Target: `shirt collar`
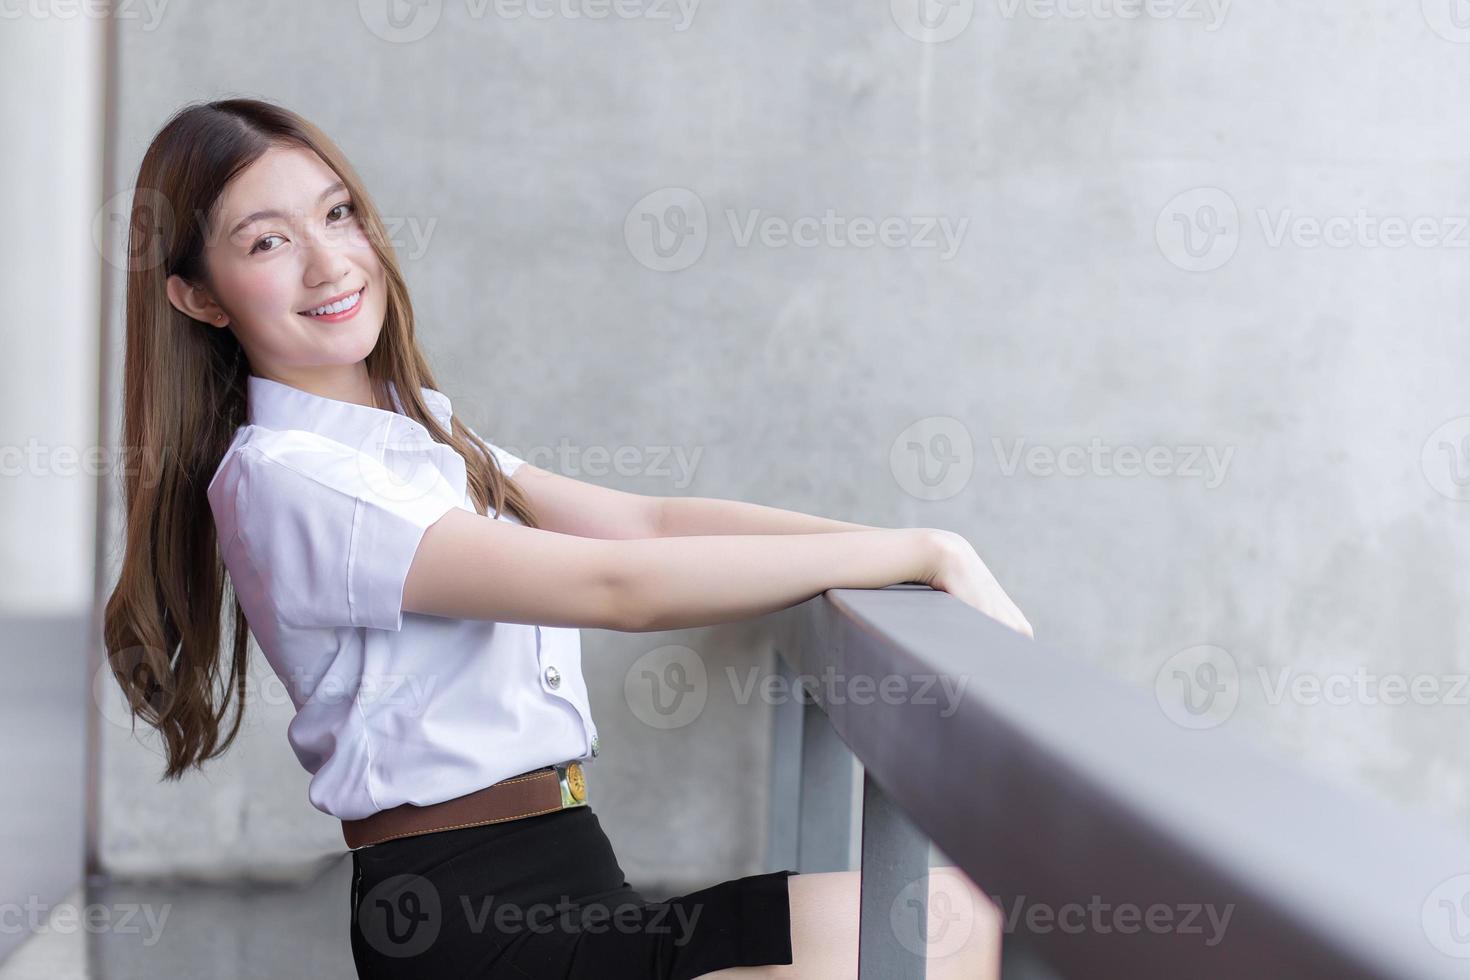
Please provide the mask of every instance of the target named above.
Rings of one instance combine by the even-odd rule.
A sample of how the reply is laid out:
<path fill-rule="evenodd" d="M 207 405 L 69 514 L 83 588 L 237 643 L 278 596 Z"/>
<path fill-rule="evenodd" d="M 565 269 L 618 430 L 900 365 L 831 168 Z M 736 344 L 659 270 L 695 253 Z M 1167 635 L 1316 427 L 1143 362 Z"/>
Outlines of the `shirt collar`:
<path fill-rule="evenodd" d="M 391 411 L 317 395 L 274 380 L 251 374 L 247 381 L 247 422 L 274 430 L 309 430 L 350 446 L 360 446 L 373 436 L 406 433 L 429 442 L 428 430 L 402 413 L 402 402 L 393 381 L 386 382 L 398 411 Z M 420 387 L 422 397 L 429 410 L 446 430 L 451 429 L 452 407 L 450 399 L 442 393 L 429 387 Z"/>

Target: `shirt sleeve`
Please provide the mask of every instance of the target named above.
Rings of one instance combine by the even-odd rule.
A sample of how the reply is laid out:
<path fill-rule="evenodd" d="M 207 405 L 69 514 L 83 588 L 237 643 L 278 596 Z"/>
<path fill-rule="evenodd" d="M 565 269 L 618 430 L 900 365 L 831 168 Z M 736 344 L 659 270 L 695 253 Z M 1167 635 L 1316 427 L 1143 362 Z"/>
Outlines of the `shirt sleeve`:
<path fill-rule="evenodd" d="M 508 451 L 491 443 L 487 443 L 506 477 L 511 477 L 524 461 Z"/>
<path fill-rule="evenodd" d="M 510 477 L 525 461 L 521 458 L 487 440 L 473 429 L 466 425 L 475 435 L 486 442 L 505 476 Z"/>
<path fill-rule="evenodd" d="M 236 505 L 239 544 L 265 588 L 268 602 L 284 625 L 311 628 L 362 627 L 398 631 L 403 625 L 402 594 L 408 571 L 425 531 L 456 504 L 451 495 L 432 485 L 409 492 L 375 492 L 394 485 L 384 466 L 363 453 L 325 451 L 275 456 L 256 448 L 240 452 Z"/>

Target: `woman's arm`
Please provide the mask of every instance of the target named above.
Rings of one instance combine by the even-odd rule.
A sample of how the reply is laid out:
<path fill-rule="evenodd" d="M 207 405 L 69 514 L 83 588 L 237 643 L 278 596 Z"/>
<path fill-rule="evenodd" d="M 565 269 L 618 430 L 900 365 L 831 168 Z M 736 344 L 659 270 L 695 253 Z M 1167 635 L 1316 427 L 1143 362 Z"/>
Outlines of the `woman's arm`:
<path fill-rule="evenodd" d="M 638 632 L 710 625 L 755 617 L 798 603 L 833 588 L 879 588 L 903 582 L 931 583 L 960 556 L 958 536 L 931 529 L 887 529 L 788 536 L 758 535 L 692 536 L 637 539 L 603 539 L 569 535 L 497 520 L 454 507 L 424 532 L 403 585 L 403 610 L 442 616 Z"/>
<path fill-rule="evenodd" d="M 461 617 L 638 631 L 678 628 L 667 615 L 689 617 L 688 625 L 704 625 L 752 616 L 801 601 L 832 587 L 877 588 L 901 582 L 919 582 L 949 593 L 1027 636 L 1034 635 L 1031 627 L 966 540 L 953 532 L 930 529 L 888 529 L 834 520 L 756 504 L 716 498 L 647 496 L 618 491 L 544 471 L 526 462 L 512 476 L 527 491 L 543 527 L 525 530 L 548 534 L 549 550 L 539 557 L 563 563 L 559 588 L 575 593 L 582 608 L 563 608 L 551 614 L 570 618 L 561 623 L 543 617 L 546 606 L 564 604 L 557 592 L 519 596 L 520 606 L 488 608 L 490 598 L 476 592 L 488 582 L 473 567 L 485 553 L 463 550 L 446 564 L 436 560 L 428 597 L 405 595 L 405 609 Z M 841 548 L 889 547 L 905 532 L 921 532 L 941 553 L 924 576 L 912 575 L 912 564 L 904 566 L 905 575 L 873 585 L 849 584 L 839 577 L 815 575 L 804 580 L 809 591 L 771 607 L 770 592 L 745 601 L 758 603 L 740 607 L 741 596 L 726 596 L 723 607 L 708 595 L 687 595 L 693 605 L 673 608 L 681 589 L 724 588 L 720 563 L 732 557 L 719 544 L 733 541 L 734 558 L 748 561 L 744 573 L 759 581 L 762 562 L 783 563 L 790 554 L 804 554 L 806 539 L 842 538 Z M 691 551 L 625 549 L 608 559 L 606 550 L 596 552 L 615 565 L 638 565 L 632 603 L 608 599 L 610 591 L 597 566 L 577 567 L 585 552 L 566 542 L 567 535 L 604 541 L 692 541 Z M 650 574 L 675 579 L 671 590 L 647 584 Z M 523 576 L 513 587 L 536 592 L 536 584 Z M 644 626 L 608 625 L 630 615 Z M 557 580 L 548 568 L 542 583 Z M 673 570 L 663 564 L 677 555 Z M 765 544 L 750 543 L 763 535 Z"/>
<path fill-rule="evenodd" d="M 735 500 L 700 497 L 659 497 L 656 524 L 659 536 L 750 534 L 798 534 L 882 530 L 871 526 L 840 521 L 788 510 Z"/>

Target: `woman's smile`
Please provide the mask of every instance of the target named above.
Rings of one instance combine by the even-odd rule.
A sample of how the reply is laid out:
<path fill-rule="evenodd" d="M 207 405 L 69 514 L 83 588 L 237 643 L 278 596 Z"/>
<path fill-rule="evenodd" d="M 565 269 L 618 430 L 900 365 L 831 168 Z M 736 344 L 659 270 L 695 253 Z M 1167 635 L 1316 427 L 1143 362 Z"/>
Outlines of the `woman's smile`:
<path fill-rule="evenodd" d="M 364 285 L 354 292 L 347 294 L 319 307 L 304 311 L 299 311 L 300 315 L 306 316 L 314 319 L 332 322 L 337 322 L 351 318 L 361 308 L 361 298 L 368 286 Z"/>

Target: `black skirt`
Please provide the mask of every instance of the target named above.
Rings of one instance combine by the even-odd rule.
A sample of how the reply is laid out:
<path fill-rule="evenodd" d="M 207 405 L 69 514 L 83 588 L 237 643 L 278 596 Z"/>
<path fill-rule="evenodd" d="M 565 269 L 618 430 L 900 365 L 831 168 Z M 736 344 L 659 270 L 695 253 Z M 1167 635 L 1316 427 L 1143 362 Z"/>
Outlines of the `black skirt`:
<path fill-rule="evenodd" d="M 737 878 L 657 903 L 649 902 L 630 886 L 590 805 L 501 823 L 436 832 L 384 842 L 352 851 L 351 948 L 362 980 L 462 978 L 530 980 L 687 980 L 728 967 L 792 963 L 788 870 Z"/>

